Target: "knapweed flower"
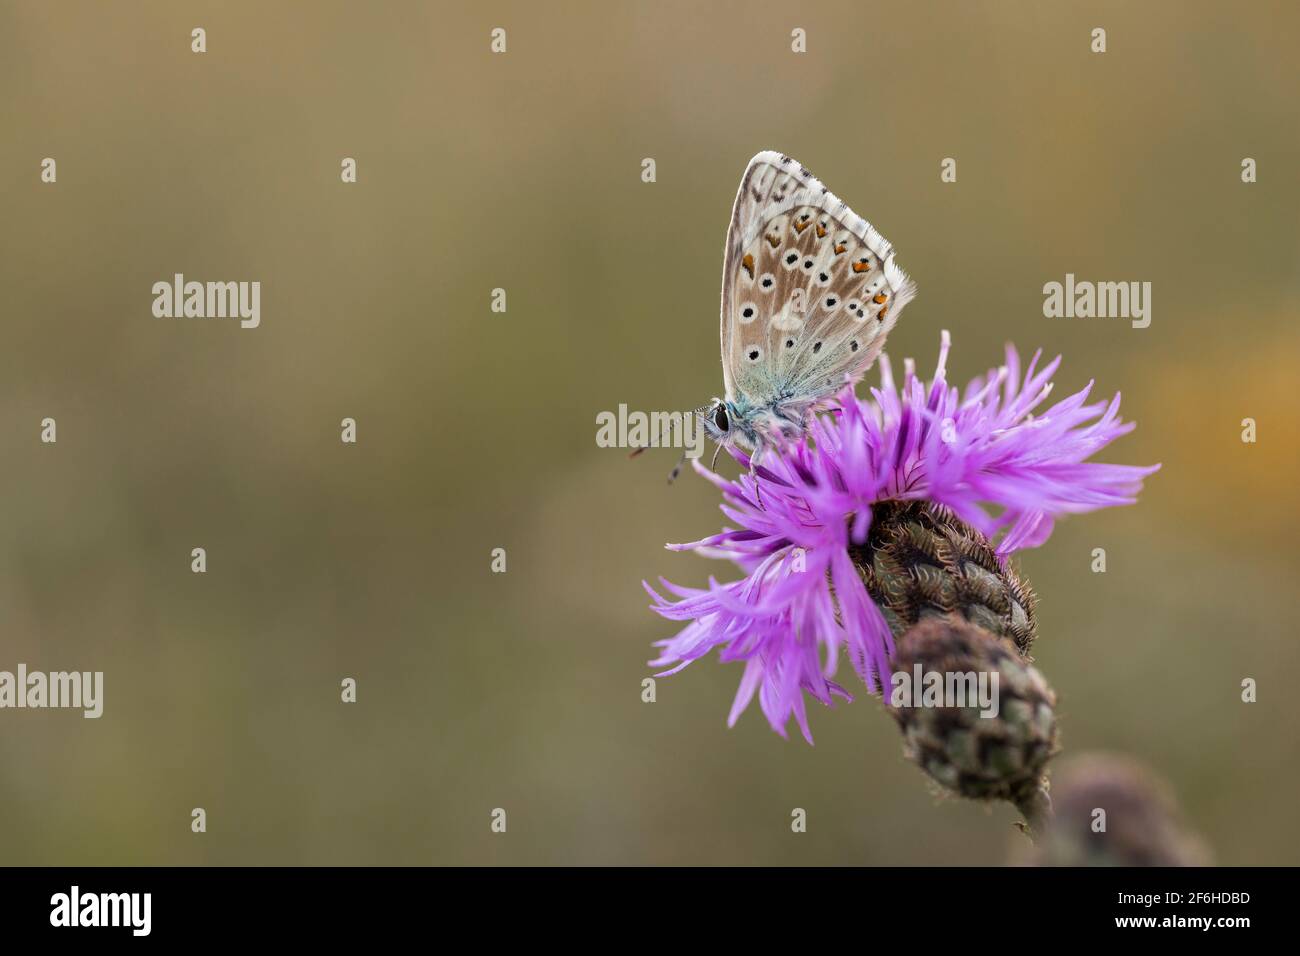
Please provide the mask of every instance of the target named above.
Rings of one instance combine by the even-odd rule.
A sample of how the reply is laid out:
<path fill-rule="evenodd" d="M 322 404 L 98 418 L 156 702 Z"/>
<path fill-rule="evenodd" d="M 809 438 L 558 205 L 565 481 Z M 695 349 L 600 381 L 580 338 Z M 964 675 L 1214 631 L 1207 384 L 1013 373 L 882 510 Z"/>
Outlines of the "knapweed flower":
<path fill-rule="evenodd" d="M 1033 636 L 1032 601 L 1006 562 L 1014 552 L 1044 543 L 1058 515 L 1135 502 L 1143 479 L 1157 468 L 1091 462 L 1092 455 L 1135 426 L 1118 418 L 1119 397 L 1089 404 L 1090 386 L 1034 414 L 1047 400 L 1060 357 L 1040 369 L 1038 352 L 1022 374 L 1016 349 L 1007 346 L 1005 364 L 959 390 L 945 379 L 949 340 L 945 331 L 933 379 L 925 384 L 907 361 L 901 388 L 895 384 L 887 356 L 880 356 L 881 385 L 862 400 L 846 385 L 836 410 L 815 417 L 804 440 L 764 452 L 754 470 L 730 481 L 694 462 L 696 470 L 723 491 L 722 512 L 737 526 L 696 542 L 668 547 L 732 561 L 745 573 L 740 580 L 696 590 L 661 582 L 678 600 L 668 600 L 647 584 L 657 614 L 690 623 L 676 636 L 658 643 L 662 653 L 651 663 L 670 675 L 718 647 L 722 660 L 746 663 L 728 723 L 733 724 L 755 695 L 774 730 L 783 735 L 792 715 L 810 743 L 804 692 L 826 704 L 852 697 L 834 678 L 842 651 L 873 694 L 888 671 L 896 634 L 915 622 L 918 601 L 946 610 L 965 609 L 967 618 L 1014 641 L 1023 654 Z M 748 469 L 748 457 L 733 449 L 732 455 Z"/>

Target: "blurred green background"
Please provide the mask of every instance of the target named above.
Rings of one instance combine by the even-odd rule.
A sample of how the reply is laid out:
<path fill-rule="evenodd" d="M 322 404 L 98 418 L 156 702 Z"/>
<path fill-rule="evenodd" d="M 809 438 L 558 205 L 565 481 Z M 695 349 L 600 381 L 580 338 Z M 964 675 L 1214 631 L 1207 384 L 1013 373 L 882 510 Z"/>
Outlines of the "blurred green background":
<path fill-rule="evenodd" d="M 105 715 L 96 722 L 69 711 L 0 711 L 0 862 L 11 864 L 997 863 L 1009 858 L 1014 811 L 934 798 L 876 700 L 811 711 L 816 747 L 774 736 L 755 705 L 731 731 L 724 722 L 742 668 L 706 660 L 659 682 L 656 704 L 639 698 L 653 642 L 674 630 L 647 610 L 642 577 L 697 584 L 726 567 L 661 548 L 718 529 L 717 494 L 691 474 L 668 489 L 669 451 L 635 461 L 594 444 L 597 411 L 694 407 L 721 390 L 716 312 L 722 243 L 738 179 L 752 153 L 768 147 L 793 154 L 891 239 L 920 288 L 888 348 L 931 369 L 942 327 L 953 333 L 952 378 L 962 382 L 1000 361 L 1003 342 L 1065 354 L 1058 395 L 1095 380 L 1140 427 L 1107 451 L 1108 461 L 1163 464 L 1136 507 L 1071 518 L 1021 566 L 1040 594 L 1038 664 L 1058 691 L 1065 753 L 1107 748 L 1136 756 L 1167 779 L 1221 863 L 1299 863 L 1298 428 L 1298 11 L 1293 3 L 581 3 L 4 3 L 0 4 L 0 423 L 4 517 L 0 524 L 0 668 L 104 670 Z M 152 318 L 151 284 L 178 272 L 194 279 L 262 281 L 262 326 Z M 1043 318 L 1041 287 L 1070 271 L 1081 279 L 1153 282 L 1153 324 Z M 489 53 L 489 30 L 507 28 L 508 53 Z M 342 677 L 358 679 L 358 703 L 339 703 Z M 359 183 L 339 182 L 342 157 L 357 158 Z M 338 441 L 343 416 L 358 420 L 357 445 Z M 39 443 L 43 417 L 58 419 L 57 445 Z M 191 548 L 207 548 L 208 574 L 190 573 Z M 1259 703 L 1240 703 L 1242 678 L 1259 680 Z M 508 573 L 489 573 L 492 548 L 508 549 Z M 808 810 L 808 833 L 790 833 L 791 807 Z M 190 808 L 207 809 L 208 833 L 190 833 Z M 939 182 L 942 158 L 958 159 L 958 183 Z M 1108 574 L 1089 572 L 1094 547 L 1108 550 Z M 57 185 L 38 180 L 45 156 L 58 160 Z M 1245 156 L 1259 161 L 1258 184 L 1239 181 Z M 1105 55 L 1088 50 L 1094 26 L 1109 31 Z M 508 313 L 489 311 L 492 288 L 508 290 Z M 1258 419 L 1258 444 L 1240 442 L 1245 416 Z M 189 52 L 193 27 L 206 28 L 208 53 Z M 489 832 L 494 807 L 508 810 L 508 833 Z M 789 51 L 794 27 L 807 30 L 808 53 Z M 640 181 L 642 158 L 657 160 L 658 182 Z"/>

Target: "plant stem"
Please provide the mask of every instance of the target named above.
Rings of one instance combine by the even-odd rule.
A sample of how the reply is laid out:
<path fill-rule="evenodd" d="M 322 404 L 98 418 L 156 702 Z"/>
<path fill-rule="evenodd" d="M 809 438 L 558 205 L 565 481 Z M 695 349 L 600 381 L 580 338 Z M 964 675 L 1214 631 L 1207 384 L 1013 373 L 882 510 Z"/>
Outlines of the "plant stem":
<path fill-rule="evenodd" d="M 1013 802 L 1024 817 L 1025 822 L 1020 826 L 1032 842 L 1036 842 L 1053 819 L 1053 809 L 1045 779 L 1032 791 Z"/>

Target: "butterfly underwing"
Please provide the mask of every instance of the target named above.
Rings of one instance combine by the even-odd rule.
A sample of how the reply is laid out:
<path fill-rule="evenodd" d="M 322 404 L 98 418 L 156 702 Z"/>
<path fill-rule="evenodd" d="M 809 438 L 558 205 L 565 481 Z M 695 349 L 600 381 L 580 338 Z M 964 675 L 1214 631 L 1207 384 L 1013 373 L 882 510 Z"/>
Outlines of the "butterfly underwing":
<path fill-rule="evenodd" d="M 763 151 L 753 157 L 743 175 L 735 201 L 724 250 L 721 301 L 721 351 L 725 396 L 697 410 L 707 434 L 721 445 L 736 444 L 752 452 L 802 434 L 812 414 L 829 406 L 846 382 L 856 382 L 874 362 L 904 306 L 915 296 L 915 285 L 897 265 L 890 243 L 798 162 L 776 151 Z"/>

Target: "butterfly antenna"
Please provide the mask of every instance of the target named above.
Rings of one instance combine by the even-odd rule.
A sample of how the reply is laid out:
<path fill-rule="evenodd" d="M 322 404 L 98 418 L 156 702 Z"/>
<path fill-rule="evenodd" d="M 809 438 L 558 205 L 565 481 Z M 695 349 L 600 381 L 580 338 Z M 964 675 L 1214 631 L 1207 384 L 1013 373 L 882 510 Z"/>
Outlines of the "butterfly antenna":
<path fill-rule="evenodd" d="M 684 451 L 670 472 L 668 479 L 668 484 L 672 485 L 680 474 L 683 465 L 689 457 L 688 453 Z M 712 405 L 704 405 L 685 413 L 685 417 L 698 420 Z M 717 453 L 715 452 L 713 462 L 716 463 Z M 722 447 L 719 444 L 718 449 Z"/>
<path fill-rule="evenodd" d="M 688 457 L 686 453 L 683 453 L 674 466 L 671 471 L 668 478 L 668 484 L 672 485 L 681 472 L 682 465 L 684 464 Z"/>

